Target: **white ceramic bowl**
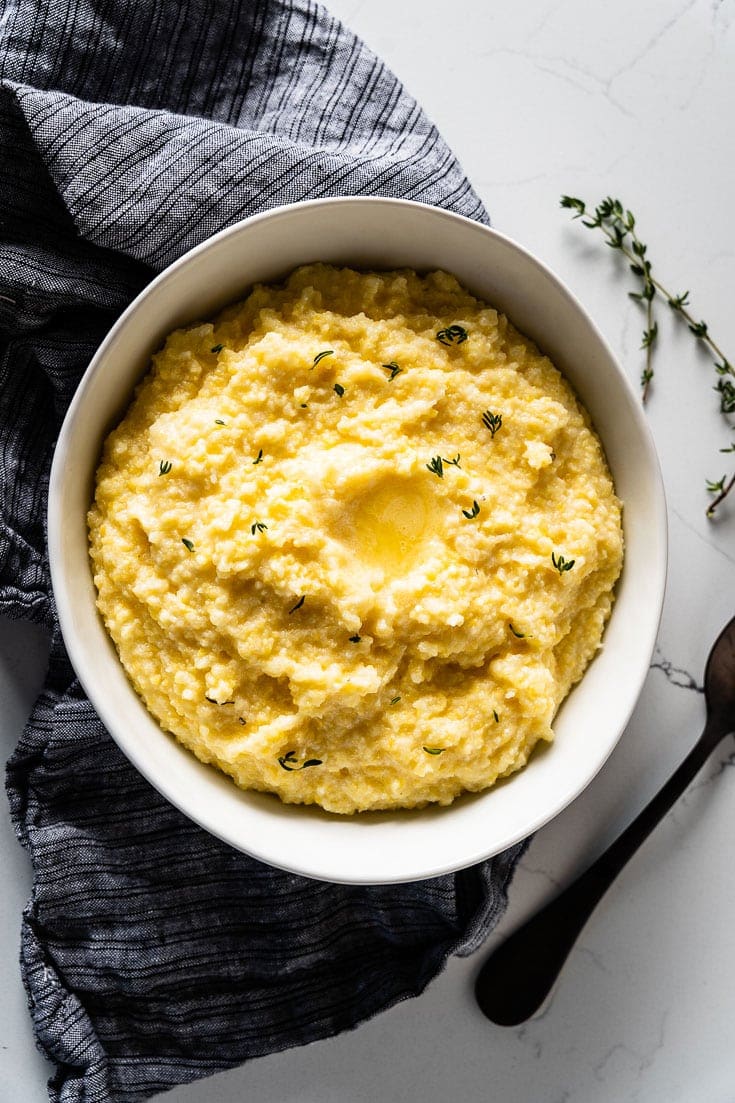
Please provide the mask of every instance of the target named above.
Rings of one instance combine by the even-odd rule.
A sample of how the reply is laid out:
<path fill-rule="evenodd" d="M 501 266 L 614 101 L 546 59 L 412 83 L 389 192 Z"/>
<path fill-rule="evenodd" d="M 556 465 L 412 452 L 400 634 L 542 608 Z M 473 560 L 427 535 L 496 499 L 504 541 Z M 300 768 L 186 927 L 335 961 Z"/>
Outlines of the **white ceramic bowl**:
<path fill-rule="evenodd" d="M 508 238 L 461 217 L 425 205 L 386 199 L 345 198 L 313 201 L 276 209 L 241 222 L 191 250 L 155 279 L 122 315 L 97 352 L 76 393 L 60 434 L 51 473 L 48 535 L 52 578 L 62 631 L 73 666 L 103 722 L 128 758 L 165 797 L 199 824 L 228 843 L 268 863 L 309 876 L 342 882 L 375 883 L 420 879 L 469 866 L 517 842 L 555 816 L 588 785 L 618 741 L 642 687 L 654 645 L 664 593 L 666 561 L 665 502 L 657 458 L 638 399 L 597 329 L 573 296 L 546 267 Z M 102 440 L 124 411 L 152 353 L 171 330 L 183 324 L 211 317 L 219 308 L 243 296 L 254 281 L 274 281 L 301 264 L 317 261 L 373 268 L 447 269 L 481 299 L 501 309 L 561 367 L 590 413 L 603 442 L 619 496 L 624 500 L 625 563 L 603 648 L 557 714 L 555 743 L 509 780 L 482 794 L 462 797 L 448 808 L 339 817 L 308 807 L 286 805 L 269 795 L 242 792 L 227 777 L 204 765 L 159 728 L 129 684 L 97 611 L 88 552 L 86 517 Z"/>

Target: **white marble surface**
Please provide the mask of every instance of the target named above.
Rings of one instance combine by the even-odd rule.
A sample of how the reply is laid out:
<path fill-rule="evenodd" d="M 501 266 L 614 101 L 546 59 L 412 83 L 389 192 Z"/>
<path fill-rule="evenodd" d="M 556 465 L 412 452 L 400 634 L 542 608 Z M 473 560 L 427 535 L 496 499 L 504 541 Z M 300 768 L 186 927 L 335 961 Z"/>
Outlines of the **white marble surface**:
<path fill-rule="evenodd" d="M 557 207 L 562 191 L 596 201 L 612 191 L 634 209 L 660 275 L 691 298 L 730 357 L 735 357 L 733 196 L 735 167 L 731 138 L 735 104 L 735 0 L 617 0 L 524 0 L 523 4 L 427 0 L 334 0 L 330 8 L 378 51 L 430 113 L 461 160 L 500 229 L 530 248 L 562 276 L 589 309 L 635 381 L 640 373 L 640 317 L 613 255 Z M 732 1103 L 735 1090 L 735 961 L 731 953 L 735 898 L 730 858 L 735 815 L 734 748 L 726 743 L 605 898 L 570 957 L 547 1012 L 518 1029 L 491 1026 L 474 1007 L 471 985 L 486 950 L 465 961 L 454 960 L 420 999 L 405 1003 L 345 1036 L 271 1057 L 168 1094 L 169 1103 L 359 1103 L 381 1100 L 434 1103 L 447 1098 L 504 1103 Z M 729 440 L 712 390 L 713 370 L 671 318 L 663 317 L 656 382 L 648 407 L 669 495 L 671 548 L 669 585 L 657 654 L 636 712 L 615 753 L 583 796 L 536 837 L 513 883 L 509 911 L 490 944 L 503 937 L 593 858 L 656 790 L 695 739 L 703 723 L 702 670 L 712 640 L 735 610 L 735 493 L 715 524 L 705 520 L 704 478 L 720 478 L 733 458 L 717 453 Z M 44 1100 L 48 1067 L 34 1049 L 17 967 L 18 920 L 31 880 L 25 856 L 14 840 L 6 811 L 1 815 L 3 892 L 0 896 L 0 1099 Z M 0 625 L 0 733 L 6 758 L 43 675 L 43 638 L 25 625 Z"/>

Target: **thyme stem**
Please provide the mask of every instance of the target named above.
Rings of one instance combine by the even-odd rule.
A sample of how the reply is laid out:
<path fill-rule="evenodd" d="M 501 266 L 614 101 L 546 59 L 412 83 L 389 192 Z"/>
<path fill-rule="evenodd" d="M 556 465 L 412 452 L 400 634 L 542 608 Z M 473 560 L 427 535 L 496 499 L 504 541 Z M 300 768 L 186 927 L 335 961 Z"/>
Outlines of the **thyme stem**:
<path fill-rule="evenodd" d="M 716 509 L 725 499 L 735 485 L 735 474 L 733 474 L 728 482 L 723 485 L 718 495 L 710 504 L 706 512 L 706 516 L 710 519 L 714 517 Z"/>
<path fill-rule="evenodd" d="M 561 207 L 572 210 L 574 219 L 581 218 L 586 229 L 600 229 L 609 246 L 620 251 L 629 262 L 632 272 L 643 281 L 642 291 L 628 293 L 635 299 L 646 304 L 646 329 L 643 334 L 642 347 L 646 353 L 646 363 L 641 375 L 642 401 L 646 401 L 653 376 L 652 351 L 658 336 L 658 326 L 654 318 L 653 301 L 658 293 L 663 297 L 674 312 L 681 317 L 696 340 L 701 341 L 715 360 L 714 369 L 719 379 L 714 388 L 718 392 L 721 413 L 727 415 L 735 413 L 735 368 L 711 335 L 706 321 L 696 319 L 689 308 L 688 291 L 677 295 L 670 292 L 658 278 L 653 275 L 651 263 L 646 256 L 647 247 L 640 239 L 635 229 L 635 217 L 619 200 L 608 196 L 590 214 L 584 201 L 567 195 L 561 197 Z M 719 492 L 706 510 L 707 519 L 713 519 L 717 508 L 735 486 L 735 474 L 727 483 L 725 478 L 716 487 L 709 484 L 707 488 L 711 493 Z"/>

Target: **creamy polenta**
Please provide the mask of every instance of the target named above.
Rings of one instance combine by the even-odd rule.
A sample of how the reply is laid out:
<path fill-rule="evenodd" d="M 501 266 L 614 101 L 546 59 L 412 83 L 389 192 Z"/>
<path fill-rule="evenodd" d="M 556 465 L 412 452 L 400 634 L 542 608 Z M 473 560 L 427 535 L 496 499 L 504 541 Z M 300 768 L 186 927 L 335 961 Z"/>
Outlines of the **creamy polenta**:
<path fill-rule="evenodd" d="M 368 273 L 315 265 L 297 269 L 282 286 L 261 286 L 209 323 L 175 331 L 156 355 L 124 418 L 105 443 L 88 522 L 99 609 L 133 685 L 164 730 L 243 786 L 341 813 L 451 802 L 460 792 L 482 790 L 523 765 L 538 740 L 551 741 L 555 711 L 598 649 L 622 562 L 621 510 L 598 438 L 567 383 L 547 358 L 502 315 L 470 295 L 448 273 Z"/>

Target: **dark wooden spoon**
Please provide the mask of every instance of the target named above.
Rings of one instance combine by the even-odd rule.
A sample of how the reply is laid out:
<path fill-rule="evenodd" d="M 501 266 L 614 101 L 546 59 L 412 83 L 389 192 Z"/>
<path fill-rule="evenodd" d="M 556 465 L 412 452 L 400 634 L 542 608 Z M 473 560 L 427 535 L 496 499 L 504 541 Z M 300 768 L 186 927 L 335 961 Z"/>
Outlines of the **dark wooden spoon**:
<path fill-rule="evenodd" d="M 491 1021 L 501 1025 L 516 1025 L 531 1017 L 543 1004 L 576 940 L 597 904 L 624 866 L 687 787 L 715 748 L 726 735 L 735 731 L 735 621 L 734 617 L 723 630 L 713 646 L 706 665 L 704 685 L 707 716 L 704 730 L 699 740 L 669 780 L 624 832 L 578 879 L 516 931 L 492 953 L 481 969 L 476 982 L 475 993 L 480 1008 Z"/>

